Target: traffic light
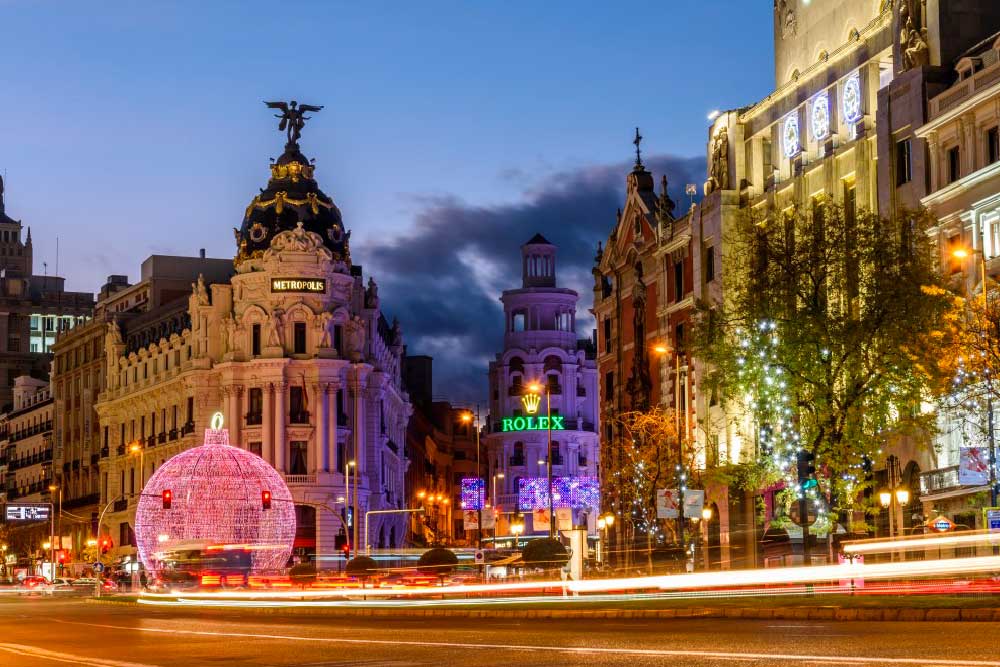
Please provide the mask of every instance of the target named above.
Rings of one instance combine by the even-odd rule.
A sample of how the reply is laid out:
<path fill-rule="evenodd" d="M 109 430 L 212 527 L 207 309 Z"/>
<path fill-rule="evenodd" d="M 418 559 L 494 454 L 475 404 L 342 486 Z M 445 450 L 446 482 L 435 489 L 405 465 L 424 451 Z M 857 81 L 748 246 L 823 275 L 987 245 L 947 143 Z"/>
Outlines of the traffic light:
<path fill-rule="evenodd" d="M 797 455 L 797 469 L 799 482 L 802 488 L 807 488 L 816 484 L 815 477 L 816 472 L 815 463 L 815 456 L 812 452 L 805 450 L 800 450 Z"/>
<path fill-rule="evenodd" d="M 108 537 L 102 537 L 100 541 L 100 554 L 106 554 L 112 547 L 112 540 Z"/>
<path fill-rule="evenodd" d="M 262 490 L 261 494 L 262 504 L 262 510 L 269 510 L 271 507 L 272 496 L 270 490 Z"/>
<path fill-rule="evenodd" d="M 351 548 L 350 543 L 345 541 L 341 548 L 342 553 L 345 560 L 349 560 L 350 556 Z"/>
<path fill-rule="evenodd" d="M 162 506 L 165 511 L 171 509 L 172 499 L 172 491 L 169 489 L 164 489 L 162 492 Z"/>

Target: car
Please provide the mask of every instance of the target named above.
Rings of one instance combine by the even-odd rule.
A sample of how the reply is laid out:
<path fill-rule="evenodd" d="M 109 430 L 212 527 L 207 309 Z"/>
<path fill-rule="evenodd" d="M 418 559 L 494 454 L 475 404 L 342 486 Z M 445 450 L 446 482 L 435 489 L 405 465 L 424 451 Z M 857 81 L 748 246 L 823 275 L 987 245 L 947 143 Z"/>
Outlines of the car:
<path fill-rule="evenodd" d="M 42 576 L 28 576 L 21 580 L 21 587 L 29 589 L 34 589 L 49 585 L 49 580 Z"/>
<path fill-rule="evenodd" d="M 50 587 L 54 590 L 70 590 L 72 587 L 72 580 L 67 578 L 56 578 L 51 582 Z"/>
<path fill-rule="evenodd" d="M 79 590 L 88 590 L 92 591 L 95 587 L 97 583 L 97 579 L 93 577 L 84 577 L 73 580 L 71 584 L 74 589 Z M 118 589 L 114 582 L 106 579 L 102 579 L 101 584 L 102 591 L 114 591 Z"/>

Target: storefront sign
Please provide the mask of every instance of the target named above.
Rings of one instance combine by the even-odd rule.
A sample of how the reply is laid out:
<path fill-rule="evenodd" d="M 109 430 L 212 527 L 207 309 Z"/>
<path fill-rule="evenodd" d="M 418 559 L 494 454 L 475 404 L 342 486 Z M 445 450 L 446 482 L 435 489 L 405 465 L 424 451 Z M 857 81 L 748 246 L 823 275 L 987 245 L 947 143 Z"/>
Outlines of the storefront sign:
<path fill-rule="evenodd" d="M 50 519 L 51 507 L 47 504 L 7 504 L 5 512 L 6 521 L 47 521 Z"/>
<path fill-rule="evenodd" d="M 312 293 L 326 293 L 326 278 L 273 278 L 271 281 L 271 293 L 278 293 L 301 292 Z"/>
<path fill-rule="evenodd" d="M 552 415 L 551 417 L 545 416 L 536 417 L 532 416 L 522 417 L 524 416 L 501 418 L 501 430 L 504 432 L 510 432 L 540 430 L 548 430 L 551 426 L 551 430 L 565 430 L 564 421 L 564 416 L 560 415 Z"/>

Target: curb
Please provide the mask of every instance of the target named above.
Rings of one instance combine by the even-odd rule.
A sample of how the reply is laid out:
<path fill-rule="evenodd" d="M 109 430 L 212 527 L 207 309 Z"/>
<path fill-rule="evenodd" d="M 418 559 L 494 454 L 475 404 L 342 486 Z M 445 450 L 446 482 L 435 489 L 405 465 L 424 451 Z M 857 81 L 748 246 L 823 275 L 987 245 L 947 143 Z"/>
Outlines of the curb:
<path fill-rule="evenodd" d="M 908 608 L 779 607 L 775 608 L 705 607 L 666 609 L 607 609 L 601 610 L 543 609 L 521 610 L 499 609 L 492 610 L 472 609 L 344 607 L 256 607 L 186 607 L 189 611 L 223 613 L 231 613 L 237 610 L 260 614 L 280 615 L 284 614 L 340 617 L 421 618 L 530 619 L 612 619 L 619 620 L 696 619 L 792 620 L 918 622 L 989 622 L 1000 621 L 1000 608 L 934 608 L 930 609 Z M 86 603 L 135 607 L 140 605 L 135 599 L 87 598 Z"/>

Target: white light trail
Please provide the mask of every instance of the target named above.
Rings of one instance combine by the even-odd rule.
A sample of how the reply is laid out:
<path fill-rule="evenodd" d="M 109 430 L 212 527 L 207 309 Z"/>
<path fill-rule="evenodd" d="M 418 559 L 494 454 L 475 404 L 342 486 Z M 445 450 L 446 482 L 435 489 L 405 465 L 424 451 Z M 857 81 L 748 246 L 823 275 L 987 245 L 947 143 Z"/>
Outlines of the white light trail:
<path fill-rule="evenodd" d="M 712 589 L 783 584 L 804 584 L 850 580 L 854 579 L 877 580 L 969 574 L 1000 571 L 1000 556 L 987 556 L 970 558 L 895 562 L 869 564 L 849 563 L 823 566 L 721 571 L 614 579 L 601 579 L 564 582 L 560 580 L 530 581 L 510 583 L 437 586 L 421 586 L 401 588 L 341 588 L 273 591 L 201 591 L 144 594 L 143 600 L 251 600 L 255 601 L 293 599 L 416 597 L 430 595 L 467 595 L 480 593 L 562 591 L 575 594 L 586 593 Z"/>
<path fill-rule="evenodd" d="M 930 547 L 967 547 L 977 545 L 1000 545 L 1000 534 L 982 531 L 904 538 L 896 538 L 889 540 L 869 540 L 843 544 L 844 553 L 866 553 L 911 550 L 918 550 Z"/>

